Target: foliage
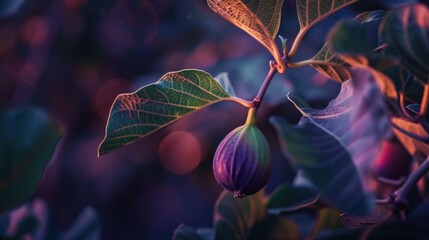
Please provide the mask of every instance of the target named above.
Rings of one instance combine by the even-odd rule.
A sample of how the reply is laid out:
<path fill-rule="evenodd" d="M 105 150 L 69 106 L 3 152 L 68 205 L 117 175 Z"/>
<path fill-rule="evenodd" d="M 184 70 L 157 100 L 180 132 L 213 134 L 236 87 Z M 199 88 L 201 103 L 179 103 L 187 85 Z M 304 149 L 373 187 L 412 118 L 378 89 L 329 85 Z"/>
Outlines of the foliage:
<path fill-rule="evenodd" d="M 53 155 L 56 147 L 63 133 L 62 127 L 50 119 L 43 110 L 33 108 L 28 108 L 24 109 L 16 109 L 0 114 L 0 144 L 2 147 L 0 150 L 0 212 L 4 212 L 21 204 L 30 197 L 36 188 L 46 166 L 49 162 Z"/>
<path fill-rule="evenodd" d="M 429 41 L 429 8 L 422 4 L 407 5 L 395 10 L 364 12 L 351 20 L 338 22 L 328 34 L 326 43 L 312 58 L 299 62 L 293 60 L 303 37 L 310 28 L 333 13 L 357 1 L 355 0 L 334 1 L 310 0 L 296 0 L 296 7 L 300 29 L 289 50 L 285 39 L 280 36 L 283 49 L 282 57 L 275 41 L 281 21 L 282 0 L 264 0 L 252 1 L 230 0 L 226 1 L 208 0 L 208 5 L 212 10 L 250 35 L 263 45 L 274 58 L 270 63 L 270 69 L 258 93 L 252 101 L 247 101 L 236 96 L 226 75 L 220 75 L 217 80 L 201 70 L 185 70 L 165 74 L 157 83 L 146 86 L 133 93 L 119 95 L 112 107 L 106 130 L 106 134 L 98 153 L 103 154 L 125 145 L 173 123 L 189 113 L 223 100 L 233 100 L 252 111 L 257 111 L 273 76 L 277 73 L 283 74 L 287 67 L 297 68 L 310 65 L 322 74 L 341 84 L 341 92 L 323 109 L 314 109 L 297 93 L 288 93 L 288 98 L 303 116 L 296 127 L 280 117 L 272 117 L 270 121 L 276 130 L 281 150 L 291 163 L 302 175 L 305 185 L 295 183 L 281 186 L 268 198 L 261 192 L 243 199 L 234 199 L 231 193 L 224 191 L 219 197 L 214 210 L 213 229 L 195 229 L 183 224 L 176 229 L 173 239 L 256 239 L 266 237 L 271 239 L 298 238 L 314 238 L 323 230 L 342 227 L 339 214 L 350 223 L 360 218 L 364 219 L 378 211 L 375 203 L 379 193 L 374 189 L 373 164 L 379 153 L 381 144 L 394 134 L 412 155 L 424 159 L 428 156 L 429 126 L 426 120 L 429 95 L 428 71 Z M 404 214 L 403 198 L 408 196 L 408 187 L 414 185 L 425 170 L 426 165 L 422 164 L 423 170 L 416 171 L 398 191 L 394 193 L 385 201 L 393 207 L 370 224 L 377 224 L 398 213 Z M 368 234 L 368 230 L 348 231 L 343 229 L 332 233 L 340 238 Z M 394 222 L 382 226 L 373 232 L 375 237 L 386 229 L 398 226 L 401 222 Z M 400 228 L 409 228 L 412 222 L 405 222 Z M 413 94 L 417 91 L 422 94 L 417 97 Z M 242 154 L 238 148 L 236 154 Z"/>
<path fill-rule="evenodd" d="M 60 230 L 53 220 L 48 207 L 45 202 L 39 199 L 36 199 L 31 202 L 20 207 L 6 214 L 0 215 L 0 225 L 5 227 L 0 229 L 0 238 L 5 239 L 21 239 L 25 238 L 40 239 L 86 239 L 91 240 L 99 239 L 100 233 L 100 223 L 98 215 L 92 207 L 86 207 L 76 218 L 67 230 Z"/>

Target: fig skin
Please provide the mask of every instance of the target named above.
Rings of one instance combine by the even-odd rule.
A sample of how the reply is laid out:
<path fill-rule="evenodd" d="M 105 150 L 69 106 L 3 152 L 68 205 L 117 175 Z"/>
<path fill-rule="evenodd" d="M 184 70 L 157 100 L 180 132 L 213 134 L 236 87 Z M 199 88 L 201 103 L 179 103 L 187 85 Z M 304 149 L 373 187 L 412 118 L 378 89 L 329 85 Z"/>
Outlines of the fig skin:
<path fill-rule="evenodd" d="M 380 180 L 389 182 L 389 180 L 395 180 L 403 178 L 409 175 L 411 169 L 411 165 L 413 160 L 412 156 L 408 153 L 404 146 L 395 138 L 389 140 L 385 140 L 382 145 L 379 155 L 375 161 L 373 168 L 379 179 Z"/>
<path fill-rule="evenodd" d="M 268 143 L 262 132 L 254 125 L 255 116 L 255 111 L 252 107 L 249 112 L 246 124 L 235 129 L 226 136 L 219 145 L 214 156 L 213 167 L 214 176 L 219 184 L 225 189 L 233 193 L 234 198 L 241 198 L 255 193 L 262 189 L 267 183 L 271 174 L 271 155 Z"/>

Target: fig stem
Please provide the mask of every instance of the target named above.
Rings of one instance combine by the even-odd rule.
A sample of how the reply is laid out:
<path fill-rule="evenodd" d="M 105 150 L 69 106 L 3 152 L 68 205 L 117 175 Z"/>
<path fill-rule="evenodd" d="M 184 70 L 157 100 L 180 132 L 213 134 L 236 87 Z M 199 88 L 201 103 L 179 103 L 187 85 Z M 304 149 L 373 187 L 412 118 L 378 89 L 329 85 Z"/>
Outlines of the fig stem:
<path fill-rule="evenodd" d="M 263 83 L 262 84 L 258 93 L 253 100 L 254 108 L 257 109 L 260 105 L 271 81 L 274 76 L 277 72 L 277 63 L 274 61 L 270 61 L 269 63 L 270 69 L 265 78 Z"/>
<path fill-rule="evenodd" d="M 403 210 L 409 206 L 407 206 L 408 204 L 407 197 L 412 188 L 416 185 L 420 178 L 422 178 L 429 170 L 429 157 L 427 157 L 425 161 L 411 174 L 410 175 L 405 182 L 399 189 L 395 191 L 393 195 L 394 199 L 394 206 L 393 206 L 395 210 L 399 211 Z"/>
<path fill-rule="evenodd" d="M 253 107 L 249 109 L 247 117 L 245 124 L 246 125 L 253 125 L 255 122 L 256 109 Z"/>

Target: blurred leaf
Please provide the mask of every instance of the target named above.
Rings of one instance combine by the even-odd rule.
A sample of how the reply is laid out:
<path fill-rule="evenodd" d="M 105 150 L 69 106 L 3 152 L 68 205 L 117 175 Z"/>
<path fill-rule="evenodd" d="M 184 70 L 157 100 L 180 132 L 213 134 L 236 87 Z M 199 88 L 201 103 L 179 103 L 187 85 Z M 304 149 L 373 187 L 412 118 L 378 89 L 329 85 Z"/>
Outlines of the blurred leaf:
<path fill-rule="evenodd" d="M 429 82 L 429 63 L 428 59 L 429 53 L 429 8 L 423 4 L 406 5 L 399 9 L 388 12 L 383 23 L 382 33 L 387 44 L 394 49 L 399 56 L 402 64 L 412 73 L 423 82 Z"/>
<path fill-rule="evenodd" d="M 279 65 L 283 66 L 283 72 L 285 66 L 276 44 L 274 40 L 279 29 L 283 0 L 257 0 L 253 1 L 233 0 L 207 0 L 209 7 L 215 12 L 227 20 L 243 30 L 260 42 L 273 56 Z"/>
<path fill-rule="evenodd" d="M 233 195 L 229 192 L 223 191 L 217 200 L 214 212 L 214 221 L 215 239 L 223 240 L 232 239 L 246 239 L 250 236 L 252 229 L 256 223 L 262 221 L 266 214 L 266 211 L 261 191 L 254 195 L 248 196 L 242 199 L 234 199 Z"/>
<path fill-rule="evenodd" d="M 374 228 L 368 229 L 346 230 L 326 232 L 323 236 L 319 236 L 317 239 L 337 240 L 350 239 L 365 239 L 369 240 L 390 239 L 405 239 L 422 240 L 427 239 L 427 236 L 429 236 L 429 230 L 427 227 L 427 223 L 423 224 L 419 222 L 411 221 L 399 222 L 401 221 L 395 221 L 397 222 L 388 223 Z M 361 237 L 365 234 L 369 234 L 365 238 Z"/>
<path fill-rule="evenodd" d="M 323 19 L 344 7 L 345 7 L 359 0 L 296 0 L 297 8 L 297 13 L 301 31 L 304 29 L 308 30 L 312 26 Z"/>
<path fill-rule="evenodd" d="M 268 212 L 272 214 L 278 214 L 284 212 L 296 211 L 300 209 L 311 205 L 316 203 L 319 197 L 317 193 L 312 189 L 308 187 L 300 186 L 294 186 L 289 184 L 287 185 L 283 185 L 278 187 L 270 197 L 267 204 Z"/>
<path fill-rule="evenodd" d="M 205 240 L 205 238 L 204 238 L 200 235 L 192 228 L 183 224 L 182 224 L 178 226 L 174 232 L 173 238 L 171 239 L 176 240 Z"/>
<path fill-rule="evenodd" d="M 95 239 L 99 239 L 100 235 L 100 223 L 98 215 L 93 208 L 89 207 L 85 208 L 74 222 L 70 228 L 63 233 L 56 225 L 51 218 L 48 207 L 44 201 L 37 199 L 1 216 L 3 220 L 6 215 L 8 220 L 7 225 L 7 231 L 4 233 L 0 233 L 0 238 L 7 237 L 11 239 L 52 239 L 75 240 L 79 240 L 83 239 L 88 240 Z"/>
<path fill-rule="evenodd" d="M 393 132 L 399 140 L 411 155 L 413 155 L 419 152 L 425 156 L 429 156 L 429 144 L 418 140 L 411 137 L 394 127 L 392 127 Z M 408 132 L 423 138 L 429 139 L 429 134 L 419 123 L 415 123 L 396 117 L 392 117 L 391 120 L 392 124 L 393 124 Z"/>
<path fill-rule="evenodd" d="M 263 237 L 266 239 L 274 240 L 295 239 L 301 239 L 300 233 L 299 230 L 298 225 L 289 219 L 283 216 L 277 215 L 268 215 L 267 218 L 266 222 L 267 230 L 266 234 Z"/>
<path fill-rule="evenodd" d="M 334 229 L 343 228 L 344 226 L 340 218 L 340 213 L 338 210 L 330 208 L 321 208 L 317 213 L 316 220 L 315 218 L 315 223 L 311 232 L 308 237 L 309 239 L 313 239 L 314 238 L 322 231 L 330 230 Z"/>
<path fill-rule="evenodd" d="M 229 96 L 233 97 L 237 96 L 236 95 L 235 91 L 230 81 L 229 76 L 227 72 L 223 72 L 218 74 L 213 78 L 220 84 L 220 85 L 228 94 Z"/>
<path fill-rule="evenodd" d="M 385 12 L 381 10 L 371 11 L 362 13 L 355 17 L 353 20 L 345 22 L 340 22 L 335 25 L 330 32 L 328 38 L 332 43 L 333 49 L 338 53 L 350 55 L 365 55 L 365 56 L 377 54 L 374 50 L 378 47 L 381 41 L 380 37 L 378 36 L 380 23 L 382 20 Z"/>
<path fill-rule="evenodd" d="M 169 125 L 186 115 L 209 105 L 224 100 L 232 99 L 231 97 L 211 75 L 203 71 L 197 70 L 184 70 L 177 72 L 171 72 L 164 75 L 158 82 L 146 86 L 133 93 L 127 94 L 119 94 L 112 106 L 106 129 L 106 135 L 99 148 L 99 155 L 107 153 L 115 149 L 128 144 L 151 133 Z"/>
<path fill-rule="evenodd" d="M 329 40 L 322 48 L 311 60 L 312 61 L 318 62 L 318 64 L 312 64 L 313 67 L 319 72 L 325 76 L 339 82 L 343 82 L 351 78 L 350 73 L 348 69 L 348 65 L 332 51 L 331 45 Z"/>
<path fill-rule="evenodd" d="M 354 163 L 359 171 L 362 181 L 369 180 L 372 170 L 372 162 L 378 154 L 381 147 L 381 143 L 389 132 L 390 127 L 383 99 L 375 83 L 374 77 L 365 69 L 353 67 L 351 70 L 353 81 L 348 81 L 343 83 L 340 93 L 335 99 L 331 101 L 325 109 L 312 109 L 305 100 L 295 94 L 289 94 L 289 98 L 303 115 L 300 125 L 304 125 L 309 122 L 319 126 L 321 130 L 325 131 L 338 139 L 350 154 Z M 364 182 L 366 187 L 368 183 Z"/>
<path fill-rule="evenodd" d="M 63 240 L 78 240 L 82 239 L 89 240 L 95 240 L 100 238 L 101 229 L 100 220 L 97 213 L 94 208 L 90 207 L 86 207 L 80 214 L 74 222 L 69 228 L 63 235 Z"/>
<path fill-rule="evenodd" d="M 4 0 L 0 1 L 0 17 L 7 17 L 15 13 L 21 7 L 24 2 L 24 0 Z"/>
<path fill-rule="evenodd" d="M 384 11 L 378 10 L 379 11 L 365 12 L 360 14 L 350 21 L 346 23 L 339 24 L 333 31 L 335 34 L 334 38 L 330 33 L 327 41 L 320 51 L 310 60 L 318 64 L 312 64 L 312 66 L 322 74 L 339 82 L 343 82 L 351 78 L 350 73 L 348 69 L 348 65 L 337 55 L 332 47 L 332 40 L 334 40 L 339 51 L 358 52 L 362 55 L 362 51 L 366 52 L 370 51 L 372 52 L 378 45 L 379 38 L 378 35 L 378 26 L 384 14 Z"/>
<path fill-rule="evenodd" d="M 12 110 L 0 114 L 0 152 L 0 212 L 3 212 L 22 203 L 30 197 L 35 189 L 41 177 L 46 166 L 49 162 L 63 133 L 62 128 L 48 117 L 44 111 L 34 108 Z"/>
<path fill-rule="evenodd" d="M 340 216 L 341 220 L 346 227 L 350 229 L 357 228 L 368 227 L 382 222 L 385 221 L 391 211 L 390 206 L 384 205 L 385 206 L 379 205 L 377 205 L 375 211 L 368 216 L 363 217 L 359 217 L 351 216 L 347 214 L 341 214 Z"/>
<path fill-rule="evenodd" d="M 314 184 L 321 191 L 321 197 L 327 200 L 337 208 L 353 215 L 367 215 L 372 209 L 373 204 L 369 197 L 363 191 L 359 175 L 353 163 L 350 155 L 340 141 L 330 133 L 322 129 L 317 125 L 311 122 L 307 122 L 294 127 L 285 120 L 279 117 L 274 117 L 269 120 L 274 126 L 278 132 L 280 145 L 285 154 L 292 157 L 296 162 L 299 168 L 303 170 Z"/>

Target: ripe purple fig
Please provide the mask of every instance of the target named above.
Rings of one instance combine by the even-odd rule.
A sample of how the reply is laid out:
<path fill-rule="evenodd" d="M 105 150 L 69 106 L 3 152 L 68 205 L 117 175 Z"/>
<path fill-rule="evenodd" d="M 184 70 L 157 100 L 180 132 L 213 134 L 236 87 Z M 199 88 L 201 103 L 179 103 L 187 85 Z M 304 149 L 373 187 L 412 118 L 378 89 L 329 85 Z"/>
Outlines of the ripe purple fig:
<path fill-rule="evenodd" d="M 268 143 L 262 132 L 254 125 L 255 117 L 255 108 L 250 108 L 246 123 L 230 132 L 222 141 L 219 145 L 214 156 L 213 167 L 214 175 L 218 183 L 225 189 L 233 193 L 234 198 L 241 198 L 255 193 L 262 189 L 268 182 L 271 172 L 271 155 Z"/>
<path fill-rule="evenodd" d="M 388 182 L 404 178 L 410 173 L 411 166 L 413 159 L 411 155 L 407 151 L 403 145 L 396 138 L 392 138 L 394 139 L 384 141 L 381 148 L 380 152 L 376 160 L 375 160 L 373 168 L 377 176 L 380 181 Z"/>

